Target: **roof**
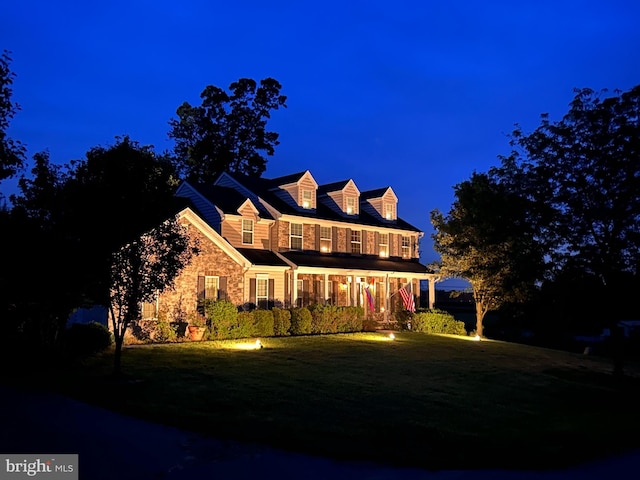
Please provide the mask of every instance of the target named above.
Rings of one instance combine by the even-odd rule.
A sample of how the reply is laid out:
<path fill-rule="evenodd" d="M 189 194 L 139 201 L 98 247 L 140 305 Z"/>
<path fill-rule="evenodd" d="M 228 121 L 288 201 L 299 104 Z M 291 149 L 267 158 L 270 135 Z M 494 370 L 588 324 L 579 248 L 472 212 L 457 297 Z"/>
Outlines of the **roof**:
<path fill-rule="evenodd" d="M 332 254 L 323 254 L 316 252 L 291 251 L 287 252 L 280 252 L 280 254 L 296 265 L 310 267 L 384 271 L 428 274 L 433 272 L 429 271 L 427 267 L 415 260 L 405 260 L 398 258 L 382 258 L 372 255 L 368 255 L 356 256 L 345 254 L 336 253 Z"/>
<path fill-rule="evenodd" d="M 378 198 L 383 197 L 385 193 L 389 190 L 389 186 L 385 187 L 372 190 L 361 192 L 360 197 L 362 199 Z"/>
<path fill-rule="evenodd" d="M 249 197 L 234 189 L 229 187 L 199 183 L 189 183 L 193 188 L 197 190 L 200 194 L 226 214 L 238 214 L 238 210 Z M 262 218 L 272 219 L 271 214 L 262 205 L 252 202 L 259 212 Z"/>
<path fill-rule="evenodd" d="M 273 252 L 268 250 L 248 248 L 237 248 L 235 249 L 254 265 L 267 266 L 279 266 L 288 267 L 289 265 Z"/>
<path fill-rule="evenodd" d="M 376 226 L 416 232 L 421 232 L 420 229 L 399 218 L 393 221 L 385 220 L 368 213 L 362 208 L 357 216 L 346 216 L 327 206 L 320 199 L 316 204 L 316 209 L 307 209 L 296 208 L 282 199 L 272 190 L 276 183 L 272 183 L 277 180 L 279 185 L 283 185 L 285 181 L 295 181 L 295 178 L 305 174 L 306 172 L 280 177 L 276 179 L 268 179 L 252 176 L 248 176 L 235 173 L 227 174 L 240 184 L 257 195 L 281 213 L 323 220 L 337 221 L 370 226 Z M 317 191 L 334 191 L 344 187 L 351 179 L 319 186 Z M 262 205 L 257 205 L 263 217 L 272 218 Z M 212 197 L 211 202 L 216 203 Z M 382 190 L 387 191 L 387 187 Z"/>
<path fill-rule="evenodd" d="M 346 179 L 348 180 L 344 180 L 327 184 L 320 185 L 317 192 L 321 194 L 329 192 L 339 191 L 345 188 L 348 183 L 349 183 L 350 179 Z"/>
<path fill-rule="evenodd" d="M 272 188 L 277 186 L 290 184 L 298 182 L 308 171 L 304 171 L 275 178 L 268 180 Z"/>

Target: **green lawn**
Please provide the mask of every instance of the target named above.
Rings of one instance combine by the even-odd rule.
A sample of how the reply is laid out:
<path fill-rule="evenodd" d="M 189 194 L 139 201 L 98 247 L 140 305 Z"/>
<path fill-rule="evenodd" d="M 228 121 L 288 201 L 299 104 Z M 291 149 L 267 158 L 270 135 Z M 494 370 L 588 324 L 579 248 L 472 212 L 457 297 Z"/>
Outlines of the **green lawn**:
<path fill-rule="evenodd" d="M 430 468 L 555 468 L 640 445 L 637 433 L 640 429 L 640 370 L 629 364 L 625 381 L 613 381 L 610 360 L 517 344 L 402 332 L 394 342 L 377 333 L 263 339 L 263 350 L 235 349 L 236 342 L 203 342 L 127 347 L 122 357 L 127 381 L 114 382 L 108 378 L 112 357 L 106 354 L 56 376 L 56 387 L 64 393 L 129 414 L 222 437 L 255 441 L 286 449 L 353 460 L 369 460 Z"/>

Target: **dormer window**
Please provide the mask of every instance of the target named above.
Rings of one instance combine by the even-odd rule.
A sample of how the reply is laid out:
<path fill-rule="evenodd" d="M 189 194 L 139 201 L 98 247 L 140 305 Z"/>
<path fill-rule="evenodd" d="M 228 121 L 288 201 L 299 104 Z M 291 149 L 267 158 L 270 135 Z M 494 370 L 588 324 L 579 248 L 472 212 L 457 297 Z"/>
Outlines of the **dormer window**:
<path fill-rule="evenodd" d="M 356 205 L 356 198 L 354 197 L 346 197 L 346 213 L 350 215 L 354 215 L 357 214 Z"/>
<path fill-rule="evenodd" d="M 249 219 L 242 219 L 242 244 L 253 244 L 254 224 L 253 220 Z"/>
<path fill-rule="evenodd" d="M 385 203 L 384 206 L 384 218 L 387 220 L 394 220 L 396 217 L 395 208 L 395 204 L 391 203 Z"/>
<path fill-rule="evenodd" d="M 313 192 L 310 190 L 305 190 L 307 189 L 303 190 L 302 191 L 302 208 L 307 209 L 309 209 L 313 208 Z"/>

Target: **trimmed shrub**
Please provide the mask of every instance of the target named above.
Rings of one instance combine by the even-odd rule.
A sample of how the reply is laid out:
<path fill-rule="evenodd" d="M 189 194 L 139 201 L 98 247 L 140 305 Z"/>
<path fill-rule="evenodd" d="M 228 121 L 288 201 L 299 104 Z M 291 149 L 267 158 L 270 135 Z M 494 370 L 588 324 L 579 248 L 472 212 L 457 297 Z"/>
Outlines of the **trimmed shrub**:
<path fill-rule="evenodd" d="M 297 307 L 291 309 L 291 324 L 290 331 L 292 335 L 303 335 L 311 333 L 312 325 L 312 316 L 308 308 L 304 307 Z"/>
<path fill-rule="evenodd" d="M 237 319 L 238 313 L 237 308 L 232 302 L 225 300 L 220 300 L 216 301 L 205 301 L 204 307 L 205 315 L 208 327 L 207 339 L 223 339 L 232 338 L 232 330 L 237 329 L 238 323 Z"/>
<path fill-rule="evenodd" d="M 358 332 L 363 331 L 364 325 L 364 310 L 362 307 L 350 306 L 340 307 L 340 319 L 337 331 L 342 333 L 345 332 Z"/>
<path fill-rule="evenodd" d="M 341 313 L 339 308 L 331 305 L 314 304 L 308 307 L 308 309 L 311 314 L 311 333 L 317 334 L 336 333 L 338 332 L 338 327 L 340 320 Z"/>
<path fill-rule="evenodd" d="M 414 315 L 413 313 L 407 310 L 399 310 L 395 312 L 394 316 L 399 329 L 402 330 L 409 330 L 414 328 L 410 328 L 413 322 L 412 322 Z"/>
<path fill-rule="evenodd" d="M 254 314 L 257 310 L 253 311 L 242 311 L 237 313 L 237 320 L 235 325 L 230 332 L 230 336 L 227 338 L 237 339 L 250 337 L 255 335 L 255 327 Z"/>
<path fill-rule="evenodd" d="M 274 336 L 274 316 L 271 310 L 263 310 L 259 309 L 252 312 L 253 316 L 253 322 L 254 330 L 252 336 L 258 336 L 269 337 Z"/>
<path fill-rule="evenodd" d="M 464 322 L 458 321 L 448 312 L 439 310 L 429 310 L 431 311 L 420 312 L 413 315 L 412 324 L 412 330 L 417 332 L 462 335 L 467 335 Z"/>
<path fill-rule="evenodd" d="M 274 320 L 274 336 L 284 336 L 289 335 L 289 331 L 291 327 L 291 312 L 288 310 L 277 308 L 272 308 L 272 312 Z"/>
<path fill-rule="evenodd" d="M 87 357 L 95 354 L 110 347 L 113 342 L 113 338 L 111 333 L 107 327 L 97 322 L 92 322 L 87 324 L 74 323 L 65 333 L 65 345 L 67 353 L 73 356 L 80 357 Z"/>

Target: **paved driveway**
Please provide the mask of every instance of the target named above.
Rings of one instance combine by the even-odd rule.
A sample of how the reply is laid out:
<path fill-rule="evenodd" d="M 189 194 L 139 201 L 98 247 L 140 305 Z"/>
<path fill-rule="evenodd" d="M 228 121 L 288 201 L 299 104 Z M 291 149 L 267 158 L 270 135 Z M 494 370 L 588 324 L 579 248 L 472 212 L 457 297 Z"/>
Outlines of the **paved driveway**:
<path fill-rule="evenodd" d="M 207 437 L 121 415 L 57 395 L 22 391 L 0 385 L 1 406 L 0 411 L 0 453 L 47 454 L 79 454 L 79 476 L 80 480 L 211 479 L 229 480 L 250 479 L 350 480 L 413 480 L 499 480 L 512 479 L 535 480 L 574 479 L 578 480 L 603 479 L 611 480 L 640 478 L 640 453 L 634 453 L 564 471 L 540 472 L 508 471 L 426 471 L 414 469 L 392 469 L 370 464 L 341 462 L 257 446 Z M 4 472 L 0 464 L 0 479 Z"/>

